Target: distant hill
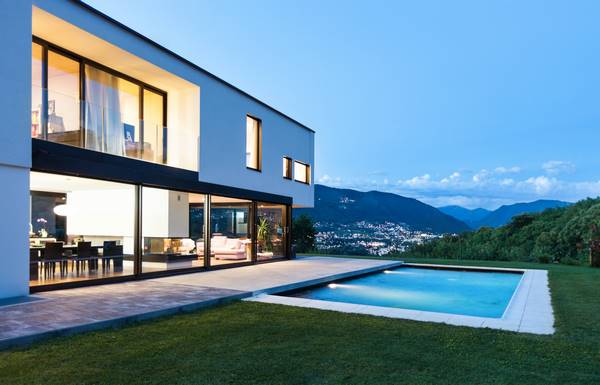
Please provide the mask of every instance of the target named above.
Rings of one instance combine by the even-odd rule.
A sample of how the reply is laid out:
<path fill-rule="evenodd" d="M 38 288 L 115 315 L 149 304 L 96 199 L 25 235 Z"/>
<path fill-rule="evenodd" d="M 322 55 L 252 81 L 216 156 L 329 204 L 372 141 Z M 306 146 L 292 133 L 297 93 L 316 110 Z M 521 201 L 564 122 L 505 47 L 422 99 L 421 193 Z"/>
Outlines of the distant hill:
<path fill-rule="evenodd" d="M 438 209 L 444 213 L 451 216 L 464 222 L 472 228 L 474 228 L 474 224 L 480 221 L 491 213 L 491 211 L 482 208 L 470 209 L 455 205 L 451 205 L 449 206 L 439 207 Z"/>
<path fill-rule="evenodd" d="M 374 191 L 364 192 L 348 189 L 339 189 L 316 184 L 315 189 L 315 207 L 308 209 L 294 209 L 294 216 L 305 214 L 309 215 L 315 221 L 336 223 L 340 224 L 358 222 L 358 221 L 403 223 L 415 230 L 426 231 L 439 234 L 450 233 L 460 233 L 470 229 L 464 222 L 443 213 L 436 208 L 414 199 L 401 196 L 396 194 Z"/>
<path fill-rule="evenodd" d="M 536 213 L 541 212 L 547 209 L 565 207 L 572 203 L 555 200 L 538 200 L 533 202 L 523 203 L 518 203 L 510 205 L 504 205 L 495 210 L 491 211 L 480 208 L 476 209 L 469 209 L 458 206 L 450 206 L 440 207 L 439 210 L 453 217 L 466 223 L 472 229 L 476 230 L 482 227 L 488 227 L 497 228 L 506 224 L 515 216 L 526 213 Z"/>
<path fill-rule="evenodd" d="M 593 224 L 600 225 L 600 198 L 583 200 L 571 205 L 561 201 L 563 207 L 553 208 L 536 213 L 526 213 L 515 216 L 505 225 L 497 228 L 483 227 L 476 231 L 466 232 L 456 236 L 446 236 L 421 245 L 415 245 L 402 256 L 409 257 L 463 259 L 507 260 L 572 263 L 575 264 L 586 263 L 589 251 L 589 243 L 592 238 L 600 236 L 593 228 Z M 547 205 L 547 201 L 533 206 L 538 208 Z"/>
<path fill-rule="evenodd" d="M 526 213 L 536 213 L 541 212 L 547 209 L 565 207 L 571 204 L 570 203 L 556 200 L 537 200 L 537 201 L 526 203 L 520 203 L 509 205 L 505 205 L 498 208 L 482 219 L 473 223 L 472 228 L 477 229 L 485 226 L 496 228 L 504 225 L 510 222 L 510 221 L 514 216 Z"/>

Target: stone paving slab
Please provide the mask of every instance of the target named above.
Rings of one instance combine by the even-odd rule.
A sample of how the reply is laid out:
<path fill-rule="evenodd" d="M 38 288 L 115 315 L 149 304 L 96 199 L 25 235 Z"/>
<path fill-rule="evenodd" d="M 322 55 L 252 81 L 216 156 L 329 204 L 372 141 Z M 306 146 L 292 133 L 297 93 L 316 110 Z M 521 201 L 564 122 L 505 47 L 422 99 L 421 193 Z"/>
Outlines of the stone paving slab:
<path fill-rule="evenodd" d="M 249 291 L 255 294 L 280 292 L 317 284 L 329 281 L 400 266 L 404 263 L 400 261 L 312 256 L 310 257 L 301 257 L 297 259 L 224 270 L 219 270 L 160 278 L 161 282 L 182 283 L 189 285 L 194 285 L 223 288 L 244 291 Z"/>
<path fill-rule="evenodd" d="M 0 348 L 31 343 L 36 340 L 58 335 L 65 335 L 120 325 L 145 319 L 193 310 L 246 297 L 252 293 L 234 290 L 168 283 L 153 280 L 151 281 L 138 281 L 48 292 L 35 294 L 38 301 L 23 303 L 0 308 Z"/>

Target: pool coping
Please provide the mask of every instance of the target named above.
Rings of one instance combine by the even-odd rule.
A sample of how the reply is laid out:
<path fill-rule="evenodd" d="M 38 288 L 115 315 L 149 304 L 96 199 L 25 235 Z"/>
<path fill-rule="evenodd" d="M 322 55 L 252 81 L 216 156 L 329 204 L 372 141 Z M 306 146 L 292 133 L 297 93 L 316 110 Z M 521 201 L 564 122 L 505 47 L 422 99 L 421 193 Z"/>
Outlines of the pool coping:
<path fill-rule="evenodd" d="M 321 279 L 317 282 L 308 281 L 296 284 L 294 288 L 285 288 L 281 290 L 272 289 L 267 292 L 257 293 L 252 297 L 243 300 L 250 301 L 311 308 L 349 313 L 361 314 L 419 321 L 443 323 L 451 325 L 495 329 L 517 332 L 546 335 L 554 334 L 554 318 L 548 282 L 548 274 L 546 270 L 528 269 L 496 268 L 487 269 L 479 267 L 409 263 L 398 262 L 398 265 L 431 268 L 444 268 L 479 271 L 499 271 L 519 273 L 523 274 L 517 287 L 501 318 L 480 317 L 406 309 L 357 304 L 341 302 L 327 301 L 277 295 L 276 294 L 331 281 L 363 275 L 368 272 L 360 271 L 343 274 L 344 277 L 329 277 Z M 370 272 L 382 271 L 390 268 L 390 265 L 377 268 L 372 268 Z"/>

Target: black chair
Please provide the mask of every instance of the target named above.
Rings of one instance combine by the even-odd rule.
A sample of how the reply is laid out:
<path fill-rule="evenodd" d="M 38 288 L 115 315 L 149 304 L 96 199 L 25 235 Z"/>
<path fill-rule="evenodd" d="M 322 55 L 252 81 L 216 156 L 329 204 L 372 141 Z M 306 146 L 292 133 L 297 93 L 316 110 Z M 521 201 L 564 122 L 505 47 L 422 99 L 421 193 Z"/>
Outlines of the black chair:
<path fill-rule="evenodd" d="M 74 258 L 74 266 L 77 270 L 78 275 L 80 270 L 80 264 L 82 269 L 87 265 L 91 271 L 92 260 L 91 262 L 92 251 L 91 242 L 82 241 L 77 243 L 77 253 Z"/>
<path fill-rule="evenodd" d="M 39 261 L 40 263 L 39 249 L 31 249 L 30 247 L 30 280 L 38 280 L 39 278 Z"/>
<path fill-rule="evenodd" d="M 117 241 L 104 241 L 103 244 L 102 263 L 102 267 L 103 271 L 107 269 L 110 269 L 110 262 L 115 253 L 114 248 L 117 247 Z"/>
<path fill-rule="evenodd" d="M 62 242 L 46 242 L 44 248 L 42 260 L 44 267 L 45 272 L 45 276 L 50 276 L 50 267 L 51 269 L 51 274 L 54 275 L 55 273 L 56 263 L 59 263 L 61 276 L 62 275 L 67 272 L 67 268 L 68 260 L 64 256 L 64 250 Z"/>
<path fill-rule="evenodd" d="M 124 260 L 123 251 L 123 245 L 113 245 L 103 249 L 103 271 L 105 268 L 105 262 L 106 264 L 106 269 L 110 271 L 110 262 L 113 261 L 113 268 L 115 272 L 121 272 L 123 269 L 123 258 Z"/>

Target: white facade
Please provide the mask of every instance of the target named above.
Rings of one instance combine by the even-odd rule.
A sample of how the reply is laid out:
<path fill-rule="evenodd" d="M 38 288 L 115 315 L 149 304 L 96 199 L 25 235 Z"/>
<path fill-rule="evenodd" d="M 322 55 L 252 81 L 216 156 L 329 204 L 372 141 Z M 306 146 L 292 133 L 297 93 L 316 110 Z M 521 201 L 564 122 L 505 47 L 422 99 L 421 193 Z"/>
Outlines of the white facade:
<path fill-rule="evenodd" d="M 127 64 L 118 63 L 110 51 L 106 48 L 106 57 L 92 52 L 91 48 L 101 44 L 95 38 L 126 52 L 119 54 L 135 56 L 127 59 L 128 64 L 137 59 L 149 67 L 158 65 L 156 79 L 144 80 L 169 92 L 169 116 L 181 116 L 181 121 L 169 122 L 170 126 L 185 126 L 188 131 L 198 130 L 185 139 L 176 141 L 186 150 L 169 151 L 179 155 L 200 152 L 197 167 L 200 181 L 293 197 L 295 206 L 311 207 L 314 202 L 314 184 L 307 185 L 284 179 L 282 175 L 282 158 L 286 156 L 311 165 L 311 173 L 314 168 L 314 132 L 217 78 L 197 68 L 139 37 L 133 35 L 114 24 L 71 1 L 33 0 L 34 10 L 34 34 L 38 23 L 42 25 L 41 17 L 35 18 L 38 14 L 49 13 L 70 25 L 61 25 L 63 36 L 72 34 L 73 39 L 57 40 L 56 44 L 124 72 L 143 79 L 149 77 L 142 72 L 138 75 L 134 69 L 127 68 Z M 249 114 L 262 120 L 262 172 L 258 173 L 245 167 L 245 117 Z M 195 115 L 172 109 L 181 107 L 200 108 Z M 44 38 L 52 42 L 62 37 L 49 32 Z M 71 32 L 70 27 L 85 31 L 93 36 L 82 35 L 76 31 Z M 169 89 L 169 81 L 177 81 L 178 85 Z M 196 135 L 196 142 L 188 140 Z M 199 151 L 193 147 L 199 142 Z M 197 95 L 193 95 L 195 85 L 197 89 Z M 189 164 L 182 161 L 178 166 Z M 52 25 L 52 30 L 57 30 L 56 25 Z M 178 83 L 190 83 L 182 86 Z"/>
<path fill-rule="evenodd" d="M 64 0 L 0 0 L 0 40 L 6 54 L 0 62 L 0 78 L 5 91 L 0 97 L 0 112 L 2 127 L 0 131 L 0 177 L 5 183 L 2 190 L 3 197 L 0 209 L 3 215 L 1 240 L 0 298 L 24 295 L 29 292 L 29 178 L 32 159 L 31 122 L 31 43 L 33 35 L 65 49 L 164 90 L 168 94 L 167 124 L 171 134 L 168 141 L 169 165 L 198 172 L 198 181 L 292 198 L 294 206 L 313 206 L 314 186 L 282 178 L 282 158 L 286 157 L 310 165 L 311 179 L 314 167 L 314 132 L 308 128 L 125 27 L 76 1 Z M 261 171 L 246 168 L 246 115 L 260 119 L 262 123 Z M 185 234 L 188 225 L 173 219 L 168 224 Z M 82 223 L 82 235 L 88 224 Z"/>

